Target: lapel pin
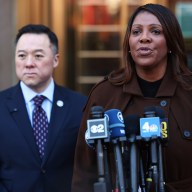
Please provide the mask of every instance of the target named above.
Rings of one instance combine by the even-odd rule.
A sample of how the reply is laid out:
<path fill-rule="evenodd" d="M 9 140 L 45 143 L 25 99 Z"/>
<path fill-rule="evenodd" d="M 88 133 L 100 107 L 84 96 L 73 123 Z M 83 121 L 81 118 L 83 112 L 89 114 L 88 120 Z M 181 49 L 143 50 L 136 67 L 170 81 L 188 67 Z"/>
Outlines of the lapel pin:
<path fill-rule="evenodd" d="M 17 108 L 13 108 L 12 112 L 17 112 L 19 110 Z"/>
<path fill-rule="evenodd" d="M 59 100 L 57 102 L 57 106 L 59 107 L 63 107 L 64 103 L 63 101 Z"/>

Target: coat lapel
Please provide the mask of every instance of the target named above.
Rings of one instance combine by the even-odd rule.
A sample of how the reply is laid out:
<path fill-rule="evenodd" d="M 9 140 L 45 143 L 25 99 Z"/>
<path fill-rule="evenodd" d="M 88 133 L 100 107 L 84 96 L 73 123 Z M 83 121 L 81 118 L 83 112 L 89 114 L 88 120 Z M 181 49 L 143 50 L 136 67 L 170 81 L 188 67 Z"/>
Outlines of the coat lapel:
<path fill-rule="evenodd" d="M 28 114 L 25 103 L 23 95 L 19 84 L 13 88 L 13 90 L 9 96 L 8 94 L 7 100 L 7 104 L 9 111 L 11 115 L 15 121 L 17 126 L 16 128 L 22 133 L 24 138 L 25 138 L 26 143 L 28 144 L 32 151 L 35 157 L 39 159 L 40 162 L 40 159 L 38 150 L 33 133 L 33 129 L 32 129 Z"/>
<path fill-rule="evenodd" d="M 65 122 L 68 111 L 69 103 L 66 95 L 63 95 L 60 91 L 59 93 L 59 89 L 57 85 L 55 85 L 55 88 L 53 102 L 51 113 L 51 117 L 50 122 L 48 136 L 47 144 L 45 153 L 44 164 L 48 158 L 48 157 L 54 148 L 55 143 L 58 141 L 57 138 L 61 129 L 61 128 L 65 127 Z"/>
<path fill-rule="evenodd" d="M 23 95 L 19 84 L 13 88 L 12 92 L 8 95 L 7 100 L 7 105 L 10 113 L 16 123 L 17 127 L 16 127 L 23 135 L 27 144 L 28 144 L 35 157 L 38 159 L 39 163 L 41 163 L 41 160 L 39 155 L 38 148 L 36 144 L 33 132 L 26 107 Z M 57 142 L 57 138 L 61 129 L 61 128 L 65 127 L 65 124 L 66 118 L 68 114 L 68 108 L 70 107 L 70 103 L 68 101 L 68 95 L 65 95 L 58 90 L 60 89 L 56 84 L 55 88 L 53 102 L 51 113 L 51 117 L 50 121 L 48 138 L 47 143 L 45 154 L 45 156 L 42 162 L 42 166 L 44 165 L 53 149 L 56 142 Z"/>

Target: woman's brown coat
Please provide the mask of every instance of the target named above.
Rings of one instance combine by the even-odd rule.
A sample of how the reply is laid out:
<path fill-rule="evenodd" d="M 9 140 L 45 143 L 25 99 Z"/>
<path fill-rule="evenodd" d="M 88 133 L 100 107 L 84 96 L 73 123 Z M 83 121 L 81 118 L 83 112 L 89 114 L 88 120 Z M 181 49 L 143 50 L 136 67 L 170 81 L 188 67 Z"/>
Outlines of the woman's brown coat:
<path fill-rule="evenodd" d="M 90 109 L 93 105 L 103 106 L 105 110 L 107 110 L 115 108 L 121 110 L 124 116 L 131 114 L 137 114 L 143 116 L 144 108 L 148 106 L 160 106 L 165 112 L 168 118 L 169 140 L 167 146 L 163 148 L 164 168 L 166 188 L 166 191 L 175 192 L 192 192 L 192 91 L 186 91 L 175 81 L 171 71 L 168 71 L 165 76 L 155 97 L 156 98 L 144 98 L 137 81 L 136 76 L 127 84 L 120 86 L 115 86 L 110 83 L 107 78 L 106 78 L 95 86 L 90 94 L 88 102 L 85 108 L 84 114 L 76 148 L 75 163 L 75 169 L 73 179 L 73 188 L 72 192 L 89 192 L 93 191 L 93 185 L 97 180 L 97 170 L 96 153 L 93 149 L 89 148 L 85 141 L 86 123 L 89 115 Z M 112 155 L 110 161 L 114 161 L 113 155 Z"/>

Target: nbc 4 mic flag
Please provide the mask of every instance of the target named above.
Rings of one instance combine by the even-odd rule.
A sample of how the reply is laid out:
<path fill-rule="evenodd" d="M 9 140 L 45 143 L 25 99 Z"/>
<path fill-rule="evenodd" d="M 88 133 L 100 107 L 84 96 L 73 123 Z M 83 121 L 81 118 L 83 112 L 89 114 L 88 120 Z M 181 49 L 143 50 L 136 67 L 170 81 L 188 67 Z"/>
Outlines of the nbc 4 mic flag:
<path fill-rule="evenodd" d="M 150 117 L 146 118 L 140 118 L 140 134 L 142 138 L 149 138 L 153 136 L 155 136 L 160 137 L 161 135 L 161 127 L 160 118 L 158 117 Z"/>

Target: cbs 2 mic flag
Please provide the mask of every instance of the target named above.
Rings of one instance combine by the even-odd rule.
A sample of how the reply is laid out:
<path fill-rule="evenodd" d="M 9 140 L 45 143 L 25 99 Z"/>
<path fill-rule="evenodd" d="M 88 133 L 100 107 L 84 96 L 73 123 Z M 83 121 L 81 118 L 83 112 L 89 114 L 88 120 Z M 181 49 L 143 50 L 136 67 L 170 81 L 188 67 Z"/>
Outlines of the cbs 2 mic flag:
<path fill-rule="evenodd" d="M 91 119 L 87 120 L 87 138 L 90 139 L 97 139 L 108 138 L 109 134 L 107 121 L 105 116 L 104 118 L 96 119 Z"/>

